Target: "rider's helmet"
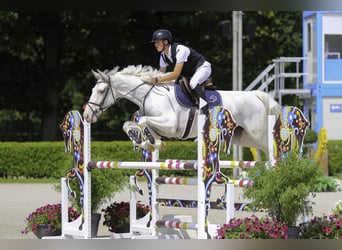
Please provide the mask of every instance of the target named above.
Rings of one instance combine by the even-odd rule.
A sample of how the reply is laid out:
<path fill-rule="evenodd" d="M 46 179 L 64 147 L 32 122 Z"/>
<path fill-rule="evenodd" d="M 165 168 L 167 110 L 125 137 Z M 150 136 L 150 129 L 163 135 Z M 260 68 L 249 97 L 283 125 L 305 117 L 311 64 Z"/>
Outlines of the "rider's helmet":
<path fill-rule="evenodd" d="M 165 29 L 159 29 L 157 30 L 153 33 L 151 42 L 153 43 L 157 40 L 168 40 L 169 43 L 172 43 L 173 39 L 172 34 L 169 30 Z"/>

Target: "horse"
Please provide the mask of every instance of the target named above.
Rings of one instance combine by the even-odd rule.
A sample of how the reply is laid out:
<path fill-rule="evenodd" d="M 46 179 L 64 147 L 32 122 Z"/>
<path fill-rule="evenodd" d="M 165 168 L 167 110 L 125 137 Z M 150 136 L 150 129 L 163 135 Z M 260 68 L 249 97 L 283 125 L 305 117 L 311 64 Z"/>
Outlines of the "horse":
<path fill-rule="evenodd" d="M 138 123 L 130 121 L 126 121 L 123 125 L 123 129 L 128 136 L 138 145 L 144 149 L 149 150 L 159 149 L 163 146 L 162 139 L 167 138 L 179 140 L 194 139 L 197 137 L 197 118 L 200 113 L 198 106 L 190 105 L 180 99 L 178 95 L 180 93 L 178 85 L 175 81 L 152 85 L 148 83 L 150 78 L 162 76 L 169 73 L 163 73 L 156 69 L 150 66 L 136 65 L 130 65 L 120 70 L 118 65 L 111 70 L 97 71 L 91 70 L 97 80 L 90 97 L 84 108 L 83 116 L 85 121 L 92 123 L 96 122 L 101 114 L 103 112 L 116 103 L 118 99 L 124 98 L 132 102 L 138 106 L 142 115 Z M 282 107 L 269 95 L 265 92 L 261 91 L 229 91 L 219 90 L 215 91 L 211 90 L 209 94 L 206 93 L 206 98 L 209 106 L 221 106 L 229 111 L 236 121 L 238 125 L 236 129 L 231 143 L 239 146 L 260 149 L 268 156 L 268 115 L 275 115 L 277 118 L 280 113 Z M 135 131 L 139 131 L 142 137 L 136 138 Z"/>

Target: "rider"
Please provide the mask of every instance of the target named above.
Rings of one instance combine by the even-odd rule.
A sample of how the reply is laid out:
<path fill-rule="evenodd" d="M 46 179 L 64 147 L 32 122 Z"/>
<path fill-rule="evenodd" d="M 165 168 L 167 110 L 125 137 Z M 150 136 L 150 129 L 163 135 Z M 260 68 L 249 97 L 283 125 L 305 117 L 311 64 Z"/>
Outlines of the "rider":
<path fill-rule="evenodd" d="M 171 73 L 161 77 L 151 78 L 150 83 L 155 84 L 161 82 L 165 82 L 178 79 L 184 76 L 190 79 L 190 87 L 197 94 L 198 99 L 202 98 L 205 102 L 205 104 L 201 109 L 204 114 L 208 115 L 208 107 L 204 93 L 201 84 L 210 77 L 212 69 L 211 70 L 211 65 L 206 59 L 206 58 L 195 50 L 182 44 L 177 43 L 173 43 L 172 33 L 166 29 L 158 29 L 153 33 L 151 42 L 153 43 L 157 51 L 160 52 L 160 58 L 159 63 L 160 67 L 160 71 L 165 73 L 168 66 L 173 67 L 173 71 Z"/>

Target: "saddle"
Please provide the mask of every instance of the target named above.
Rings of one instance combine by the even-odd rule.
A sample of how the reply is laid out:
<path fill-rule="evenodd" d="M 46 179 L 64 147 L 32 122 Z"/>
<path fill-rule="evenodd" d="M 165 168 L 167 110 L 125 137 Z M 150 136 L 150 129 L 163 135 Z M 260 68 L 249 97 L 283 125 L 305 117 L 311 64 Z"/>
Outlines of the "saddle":
<path fill-rule="evenodd" d="M 188 95 L 194 104 L 198 105 L 198 98 L 194 91 L 192 90 L 189 83 L 189 79 L 183 76 L 184 77 L 180 77 L 176 82 L 177 85 L 177 83 L 180 85 L 183 92 L 184 94 Z M 204 81 L 204 82 L 200 84 L 203 91 L 205 92 L 205 90 L 217 90 L 217 86 L 213 83 L 211 78 L 209 78 Z"/>

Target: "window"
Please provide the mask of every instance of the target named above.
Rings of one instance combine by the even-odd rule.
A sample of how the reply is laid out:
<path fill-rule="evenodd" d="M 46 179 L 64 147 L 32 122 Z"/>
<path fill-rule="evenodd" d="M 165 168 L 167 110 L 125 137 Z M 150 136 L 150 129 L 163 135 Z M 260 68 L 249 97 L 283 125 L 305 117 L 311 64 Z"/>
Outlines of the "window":
<path fill-rule="evenodd" d="M 307 51 L 310 52 L 311 52 L 312 36 L 312 30 L 311 23 L 307 23 Z"/>
<path fill-rule="evenodd" d="M 325 55 L 326 59 L 340 59 L 342 54 L 342 35 L 340 34 L 335 35 L 331 34 L 326 34 L 324 39 L 326 40 L 324 41 L 325 47 Z"/>

